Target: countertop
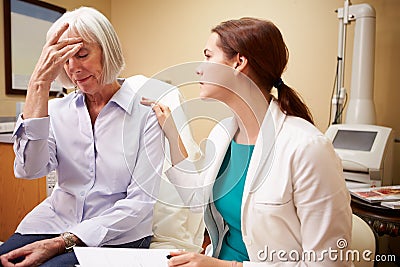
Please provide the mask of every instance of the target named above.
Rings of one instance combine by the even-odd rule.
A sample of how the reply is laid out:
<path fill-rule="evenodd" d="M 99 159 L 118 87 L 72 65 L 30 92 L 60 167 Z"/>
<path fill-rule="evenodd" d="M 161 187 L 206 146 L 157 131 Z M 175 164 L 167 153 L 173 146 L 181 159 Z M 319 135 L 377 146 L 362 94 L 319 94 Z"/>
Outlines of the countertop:
<path fill-rule="evenodd" d="M 6 133 L 8 134 L 0 134 L 0 143 L 10 143 L 10 144 L 14 142 L 11 140 L 12 134 L 10 133 Z"/>

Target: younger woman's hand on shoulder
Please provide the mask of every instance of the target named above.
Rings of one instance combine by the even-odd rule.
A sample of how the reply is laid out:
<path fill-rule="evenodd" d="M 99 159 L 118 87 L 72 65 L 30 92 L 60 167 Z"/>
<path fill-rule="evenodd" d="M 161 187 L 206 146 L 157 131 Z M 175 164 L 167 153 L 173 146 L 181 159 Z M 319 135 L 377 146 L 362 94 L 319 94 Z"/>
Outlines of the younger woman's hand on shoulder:
<path fill-rule="evenodd" d="M 159 102 L 143 97 L 142 96 L 141 104 L 152 107 L 152 108 L 156 115 L 158 122 L 163 130 L 167 138 L 170 139 L 171 137 L 175 137 L 178 135 L 178 131 L 176 127 L 175 123 L 171 115 L 171 111 L 170 111 L 169 107 Z"/>
<path fill-rule="evenodd" d="M 188 153 L 184 145 L 181 137 L 176 126 L 171 114 L 169 107 L 165 105 L 150 99 L 142 97 L 141 104 L 148 106 L 151 106 L 156 115 L 158 121 L 165 135 L 168 140 L 170 145 L 170 149 L 171 161 L 172 165 L 176 165 L 183 160 L 188 157 Z"/>

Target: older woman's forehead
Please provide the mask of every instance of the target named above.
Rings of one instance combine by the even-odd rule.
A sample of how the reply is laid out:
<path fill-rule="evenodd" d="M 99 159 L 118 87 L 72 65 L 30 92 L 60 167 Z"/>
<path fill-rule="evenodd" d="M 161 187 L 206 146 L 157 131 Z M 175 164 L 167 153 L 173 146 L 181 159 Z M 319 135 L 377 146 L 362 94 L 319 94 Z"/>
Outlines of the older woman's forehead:
<path fill-rule="evenodd" d="M 63 40 L 69 38 L 77 37 L 81 37 L 76 30 L 68 28 L 61 36 L 59 40 Z"/>
<path fill-rule="evenodd" d="M 87 40 L 87 37 L 85 40 L 85 37 L 80 35 L 77 30 L 73 29 L 69 29 L 63 33 L 59 40 L 60 41 L 70 38 L 82 37 L 84 45 L 84 47 L 100 47 L 100 45 L 96 42 L 91 41 L 93 40 Z"/>

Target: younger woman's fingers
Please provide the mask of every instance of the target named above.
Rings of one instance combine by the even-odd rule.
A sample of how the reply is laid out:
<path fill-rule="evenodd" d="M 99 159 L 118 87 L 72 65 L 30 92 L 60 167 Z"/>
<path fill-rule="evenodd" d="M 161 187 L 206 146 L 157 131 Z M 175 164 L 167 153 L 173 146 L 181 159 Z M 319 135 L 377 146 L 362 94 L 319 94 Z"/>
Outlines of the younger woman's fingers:
<path fill-rule="evenodd" d="M 176 251 L 171 251 L 170 254 L 172 256 L 176 256 L 186 254 L 189 252 L 182 250 L 178 250 Z"/>
<path fill-rule="evenodd" d="M 170 113 L 170 111 L 169 107 L 163 104 L 152 99 L 151 99 L 144 97 L 143 96 L 140 102 L 140 103 L 144 105 L 149 106 L 154 110 L 156 111 L 155 108 L 156 107 L 158 108 L 156 109 L 162 112 L 166 112 Z"/>
<path fill-rule="evenodd" d="M 151 106 L 151 105 L 156 103 L 156 101 L 148 98 L 142 97 L 141 101 L 139 102 L 142 104 L 147 106 Z"/>
<path fill-rule="evenodd" d="M 161 105 L 156 104 L 152 106 L 152 108 L 158 118 L 159 118 L 164 115 L 164 113 L 161 107 L 159 106 Z"/>
<path fill-rule="evenodd" d="M 190 263 L 190 258 L 189 252 L 184 251 L 180 251 L 182 252 L 176 255 L 173 255 L 171 251 L 171 256 L 172 256 L 169 261 L 169 266 L 182 266 Z"/>

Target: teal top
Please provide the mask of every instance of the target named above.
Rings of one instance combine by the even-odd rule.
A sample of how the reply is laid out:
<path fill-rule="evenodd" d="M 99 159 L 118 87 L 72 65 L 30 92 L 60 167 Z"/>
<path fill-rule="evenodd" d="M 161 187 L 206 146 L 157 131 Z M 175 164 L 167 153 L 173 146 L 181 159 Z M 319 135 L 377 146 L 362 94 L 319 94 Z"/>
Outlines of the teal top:
<path fill-rule="evenodd" d="M 216 208 L 222 216 L 229 229 L 224 238 L 219 256 L 219 259 L 242 262 L 249 260 L 248 254 L 242 238 L 241 225 L 241 208 L 244 186 L 249 164 L 254 147 L 254 145 L 249 145 L 237 144 L 233 139 L 224 159 L 213 188 L 213 196 Z"/>

